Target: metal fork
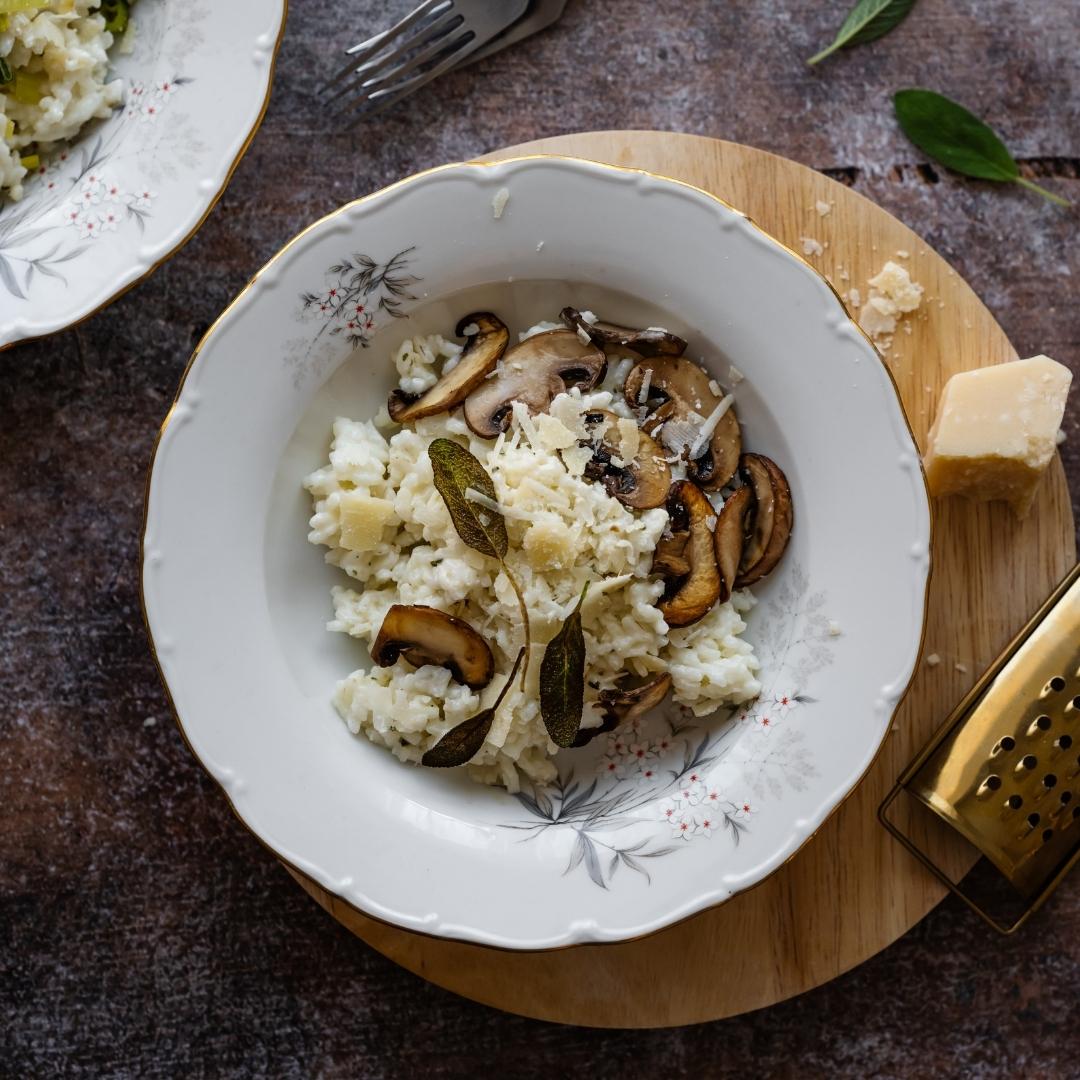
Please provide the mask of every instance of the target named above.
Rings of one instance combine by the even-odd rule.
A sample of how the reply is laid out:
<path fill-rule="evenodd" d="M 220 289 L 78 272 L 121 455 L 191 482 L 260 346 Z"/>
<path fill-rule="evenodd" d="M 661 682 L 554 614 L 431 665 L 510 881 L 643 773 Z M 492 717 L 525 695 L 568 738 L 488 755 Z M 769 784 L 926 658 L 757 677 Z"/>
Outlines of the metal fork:
<path fill-rule="evenodd" d="M 347 129 L 398 102 L 444 72 L 457 65 L 516 21 L 526 10 L 529 0 L 425 0 L 393 27 L 348 49 L 349 62 L 319 89 L 335 104 L 334 117 L 352 116 Z"/>

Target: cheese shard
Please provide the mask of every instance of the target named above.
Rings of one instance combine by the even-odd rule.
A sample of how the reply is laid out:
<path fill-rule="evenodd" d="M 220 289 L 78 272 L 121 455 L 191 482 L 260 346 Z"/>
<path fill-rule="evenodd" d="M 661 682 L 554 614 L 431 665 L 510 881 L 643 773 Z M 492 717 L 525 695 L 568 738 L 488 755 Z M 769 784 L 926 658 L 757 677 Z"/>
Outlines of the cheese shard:
<path fill-rule="evenodd" d="M 388 500 L 373 497 L 357 492 L 344 491 L 339 495 L 340 546 L 351 551 L 363 552 L 373 550 L 381 540 L 383 528 L 394 519 L 394 503 Z"/>
<path fill-rule="evenodd" d="M 931 493 L 937 497 L 958 494 L 978 501 L 1001 500 L 1008 502 L 1018 517 L 1024 517 L 1032 505 L 1038 483 L 1053 456 L 1071 381 L 1071 371 L 1047 356 L 1039 356 L 957 374 L 949 379 L 942 395 L 924 461 Z"/>

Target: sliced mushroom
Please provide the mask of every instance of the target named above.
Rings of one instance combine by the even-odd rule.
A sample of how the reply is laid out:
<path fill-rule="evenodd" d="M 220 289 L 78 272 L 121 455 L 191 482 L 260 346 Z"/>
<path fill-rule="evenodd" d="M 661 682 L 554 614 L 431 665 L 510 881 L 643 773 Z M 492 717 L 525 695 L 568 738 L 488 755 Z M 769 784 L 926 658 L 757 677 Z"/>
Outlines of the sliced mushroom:
<path fill-rule="evenodd" d="M 785 475 L 776 463 L 763 455 L 745 454 L 741 470 L 745 479 L 753 487 L 757 501 L 752 539 L 744 551 L 734 587 L 741 588 L 751 585 L 771 572 L 784 554 L 792 531 L 794 514 L 790 488 Z"/>
<path fill-rule="evenodd" d="M 713 507 L 701 489 L 690 480 L 673 483 L 668 499 L 668 508 L 674 531 L 689 530 L 689 537 L 684 552 L 691 571 L 682 579 L 667 579 L 667 589 L 657 605 L 669 627 L 683 627 L 698 621 L 712 608 L 720 595 L 721 585 L 710 522 L 716 516 Z"/>
<path fill-rule="evenodd" d="M 687 341 L 661 328 L 632 329 L 601 321 L 591 322 L 583 318 L 580 312 L 569 306 L 561 310 L 560 317 L 572 329 L 585 334 L 595 344 L 601 347 L 621 346 L 632 350 L 642 357 L 669 356 L 681 356 L 687 348 Z"/>
<path fill-rule="evenodd" d="M 745 486 L 736 490 L 726 501 L 719 515 L 714 533 L 714 544 L 721 580 L 720 604 L 729 599 L 736 580 L 747 535 L 754 519 L 755 496 L 753 487 Z"/>
<path fill-rule="evenodd" d="M 689 537 L 689 531 L 681 531 L 668 536 L 662 536 L 656 546 L 650 572 L 668 578 L 682 577 L 690 573 L 690 564 L 684 553 Z"/>
<path fill-rule="evenodd" d="M 456 364 L 425 392 L 419 395 L 408 394 L 398 388 L 391 392 L 387 407 L 392 420 L 404 424 L 448 410 L 460 404 L 469 394 L 496 366 L 506 350 L 509 340 L 508 328 L 491 312 L 477 312 L 466 316 L 460 321 L 455 331 L 458 336 L 466 337 L 466 344 Z"/>
<path fill-rule="evenodd" d="M 591 389 L 602 379 L 606 369 L 606 357 L 601 349 L 590 343 L 582 342 L 574 331 L 557 329 L 537 334 L 506 351 L 495 376 L 484 381 L 465 398 L 464 417 L 471 430 L 480 437 L 493 438 L 509 426 L 513 401 L 520 401 L 533 413 L 542 412 L 557 394 L 573 386 Z"/>
<path fill-rule="evenodd" d="M 731 480 L 738 466 L 741 449 L 741 432 L 734 408 L 710 388 L 710 375 L 697 364 L 683 357 L 660 357 L 643 360 L 628 374 L 624 387 L 625 400 L 633 408 L 645 407 L 650 411 L 642 425 L 667 448 L 688 459 L 688 476 L 704 490 L 719 490 Z M 715 425 L 707 440 L 698 447 L 699 437 L 710 422 Z M 715 412 L 722 407 L 726 409 L 714 420 Z M 664 428 L 657 437 L 657 429 L 661 423 Z"/>
<path fill-rule="evenodd" d="M 580 729 L 572 745 L 576 747 L 583 746 L 599 735 L 612 731 L 649 711 L 659 705 L 669 691 L 672 681 L 671 674 L 663 673 L 651 681 L 633 689 L 622 691 L 614 690 L 602 691 L 598 697 L 603 717 L 602 723 L 595 728 Z"/>
<path fill-rule="evenodd" d="M 456 681 L 475 689 L 483 688 L 490 682 L 494 671 L 494 661 L 490 648 L 482 637 L 464 621 L 439 610 L 425 605 L 393 605 L 385 617 L 371 651 L 372 661 L 379 666 L 391 666 L 400 656 L 415 666 L 434 665 L 448 668 Z"/>
<path fill-rule="evenodd" d="M 636 452 L 628 462 L 623 452 L 623 441 L 618 425 L 619 418 L 612 412 L 605 410 L 594 410 L 585 415 L 586 424 L 592 426 L 606 422 L 603 432 L 593 444 L 594 453 L 593 460 L 586 466 L 585 474 L 588 478 L 601 481 L 608 493 L 627 506 L 636 509 L 647 509 L 661 506 L 665 501 L 671 481 L 670 470 L 659 445 L 648 435 L 638 431 Z M 623 462 L 621 466 L 613 463 L 613 458 Z"/>

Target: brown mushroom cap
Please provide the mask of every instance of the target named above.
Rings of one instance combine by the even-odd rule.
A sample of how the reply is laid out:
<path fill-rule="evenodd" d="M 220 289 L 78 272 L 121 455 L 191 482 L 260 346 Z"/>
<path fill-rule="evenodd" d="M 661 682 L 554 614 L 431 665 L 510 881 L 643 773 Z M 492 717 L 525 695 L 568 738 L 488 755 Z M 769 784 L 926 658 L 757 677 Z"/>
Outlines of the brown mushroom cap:
<path fill-rule="evenodd" d="M 777 464 L 763 455 L 745 454 L 741 469 L 757 495 L 757 506 L 751 543 L 744 551 L 734 588 L 743 588 L 755 583 L 773 570 L 782 557 L 790 539 L 794 521 L 793 503 L 790 488 L 785 475 Z M 763 513 L 762 507 L 763 497 L 766 505 Z"/>
<path fill-rule="evenodd" d="M 477 385 L 495 368 L 510 342 L 508 328 L 491 312 L 476 312 L 466 316 L 457 324 L 456 335 L 465 336 L 464 329 L 475 326 L 476 331 L 468 335 L 466 344 L 456 364 L 425 392 L 419 395 L 412 395 L 396 389 L 390 394 L 387 406 L 391 419 L 399 423 L 407 423 L 448 410 L 460 404 Z"/>
<path fill-rule="evenodd" d="M 583 343 L 574 331 L 558 329 L 536 334 L 508 350 L 503 357 L 495 376 L 484 381 L 465 399 L 464 416 L 469 428 L 480 437 L 493 438 L 509 426 L 513 401 L 520 401 L 533 413 L 543 411 L 558 393 L 573 386 L 591 389 L 602 379 L 606 369 L 606 358 L 602 350 L 590 343 Z"/>
<path fill-rule="evenodd" d="M 600 692 L 599 701 L 603 717 L 602 724 L 594 728 L 580 729 L 572 745 L 576 747 L 583 746 L 599 735 L 609 732 L 649 711 L 659 705 L 670 689 L 672 682 L 671 674 L 663 673 L 653 680 L 631 690 L 609 690 Z"/>
<path fill-rule="evenodd" d="M 712 608 L 720 595 L 721 583 L 710 523 L 716 514 L 704 492 L 691 481 L 683 480 L 673 484 L 668 497 L 668 509 L 674 531 L 689 529 L 689 538 L 683 553 L 690 565 L 690 573 L 680 580 L 668 579 L 668 589 L 658 602 L 657 606 L 669 627 L 683 627 L 698 621 Z"/>
<path fill-rule="evenodd" d="M 745 486 L 737 489 L 725 503 L 719 515 L 714 533 L 714 543 L 721 580 L 721 590 L 719 602 L 723 603 L 729 599 L 737 578 L 747 533 L 753 521 L 756 500 L 753 488 Z"/>
<path fill-rule="evenodd" d="M 621 346 L 631 350 L 643 357 L 666 356 L 681 356 L 687 348 L 687 342 L 676 335 L 658 328 L 632 329 L 601 321 L 591 323 L 584 319 L 578 310 L 568 306 L 560 312 L 560 317 L 572 329 L 585 333 L 593 343 L 601 347 Z"/>
<path fill-rule="evenodd" d="M 585 414 L 586 424 L 593 425 L 606 421 L 607 425 L 598 441 L 594 443 L 594 458 L 585 468 L 586 477 L 601 481 L 608 493 L 627 506 L 636 509 L 647 509 L 660 506 L 665 502 L 670 484 L 670 469 L 664 457 L 662 448 L 648 435 L 639 431 L 637 452 L 631 461 L 626 462 L 621 450 L 622 440 L 618 427 L 618 417 L 608 410 L 596 409 Z M 612 464 L 612 456 L 624 461 L 623 467 Z"/>
<path fill-rule="evenodd" d="M 683 357 L 658 357 L 644 360 L 635 366 L 628 375 L 624 387 L 625 400 L 633 408 L 648 407 L 650 414 L 642 425 L 653 435 L 661 422 L 665 425 L 659 440 L 668 448 L 688 455 L 697 429 L 687 422 L 692 412 L 706 421 L 723 400 L 710 389 L 710 376 L 697 364 Z M 741 432 L 734 408 L 729 408 L 717 424 L 708 442 L 688 464 L 688 476 L 704 490 L 719 490 L 731 480 L 738 466 L 741 449 Z M 646 399 L 640 400 L 647 371 L 651 373 Z"/>
<path fill-rule="evenodd" d="M 448 668 L 456 681 L 475 689 L 483 688 L 490 682 L 494 671 L 494 661 L 490 648 L 482 637 L 466 622 L 439 610 L 425 605 L 393 605 L 387 613 L 371 650 L 372 661 L 379 666 L 391 666 L 400 656 L 415 666 L 434 665 Z"/>

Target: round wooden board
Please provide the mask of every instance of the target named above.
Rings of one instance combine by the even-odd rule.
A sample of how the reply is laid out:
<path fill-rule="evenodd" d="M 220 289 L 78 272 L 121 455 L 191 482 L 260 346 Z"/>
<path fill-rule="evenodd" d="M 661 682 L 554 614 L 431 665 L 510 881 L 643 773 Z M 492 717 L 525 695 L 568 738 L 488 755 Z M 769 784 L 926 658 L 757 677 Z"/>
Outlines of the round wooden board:
<path fill-rule="evenodd" d="M 900 937 L 943 898 L 944 888 L 895 842 L 877 821 L 877 809 L 896 777 L 944 717 L 1075 561 L 1074 527 L 1063 469 L 1055 459 L 1030 518 L 1018 524 L 1006 508 L 949 501 L 938 504 L 925 652 L 943 658 L 937 667 L 921 664 L 880 755 L 863 781 L 800 853 L 759 886 L 676 927 L 635 942 L 521 954 L 421 936 L 369 919 L 297 874 L 297 879 L 334 917 L 392 960 L 445 988 L 504 1010 L 553 1021 L 607 1027 L 658 1027 L 717 1019 L 767 1006 L 824 983 L 872 956 Z M 706 138 L 655 132 L 605 132 L 563 136 L 509 148 L 490 158 L 543 153 L 569 155 L 643 169 L 683 180 L 717 194 L 798 252 L 805 236 L 825 244 L 824 254 L 808 257 L 843 293 L 853 285 L 865 296 L 867 281 L 889 257 L 902 262 L 925 288 L 924 304 L 910 321 L 912 333 L 898 333 L 888 359 L 917 439 L 924 440 L 943 382 L 958 371 L 1017 358 L 1005 334 L 967 284 L 912 231 L 864 197 L 800 164 L 749 147 Z M 971 867 L 972 854 L 944 834 L 926 835 L 922 814 L 910 825 L 956 878 Z M 815 208 L 819 199 L 832 207 L 824 217 Z"/>

